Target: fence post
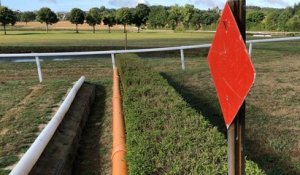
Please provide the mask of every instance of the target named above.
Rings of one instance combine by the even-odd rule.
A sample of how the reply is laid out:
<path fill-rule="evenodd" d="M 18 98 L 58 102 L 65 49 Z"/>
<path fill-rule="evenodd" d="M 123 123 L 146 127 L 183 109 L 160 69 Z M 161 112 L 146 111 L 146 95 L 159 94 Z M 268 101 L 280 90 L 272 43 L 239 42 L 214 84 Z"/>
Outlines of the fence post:
<path fill-rule="evenodd" d="M 115 69 L 115 58 L 114 53 L 111 54 L 112 62 L 113 69 Z"/>
<path fill-rule="evenodd" d="M 252 55 L 253 43 L 250 42 L 249 45 L 249 51 L 248 52 L 250 56 Z"/>
<path fill-rule="evenodd" d="M 41 68 L 40 61 L 38 56 L 35 56 L 35 57 L 37 68 L 39 80 L 41 83 L 43 81 Z"/>
<path fill-rule="evenodd" d="M 184 50 L 182 49 L 180 49 L 181 57 L 182 70 L 185 70 L 184 55 Z"/>

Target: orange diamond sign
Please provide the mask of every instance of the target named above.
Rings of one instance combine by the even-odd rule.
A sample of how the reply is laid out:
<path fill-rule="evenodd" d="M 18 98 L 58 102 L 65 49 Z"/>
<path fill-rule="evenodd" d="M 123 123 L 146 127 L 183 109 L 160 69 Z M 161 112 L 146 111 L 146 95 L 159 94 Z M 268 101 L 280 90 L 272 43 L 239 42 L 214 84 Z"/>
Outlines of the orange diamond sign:
<path fill-rule="evenodd" d="M 217 30 L 208 55 L 208 61 L 209 65 L 216 89 L 219 101 L 227 128 L 228 128 L 233 121 L 254 82 L 255 76 L 255 72 L 254 67 L 249 56 L 244 42 L 232 12 L 227 2 L 218 25 Z"/>

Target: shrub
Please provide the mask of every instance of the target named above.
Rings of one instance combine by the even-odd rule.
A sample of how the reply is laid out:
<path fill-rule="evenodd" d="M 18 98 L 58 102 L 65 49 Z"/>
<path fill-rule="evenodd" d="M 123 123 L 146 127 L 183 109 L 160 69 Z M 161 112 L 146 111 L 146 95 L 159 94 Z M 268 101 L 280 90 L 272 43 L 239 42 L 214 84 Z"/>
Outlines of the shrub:
<path fill-rule="evenodd" d="M 123 107 L 125 115 L 126 131 L 127 157 L 129 172 L 130 175 L 143 174 L 212 174 L 227 174 L 227 150 L 226 141 L 223 135 L 214 127 L 200 114 L 190 107 L 168 83 L 164 78 L 157 73 L 151 70 L 146 61 L 137 58 L 133 59 L 128 54 L 123 60 L 121 55 L 117 60 L 123 91 Z M 247 163 L 254 174 L 262 174 L 255 164 L 251 164 Z"/>

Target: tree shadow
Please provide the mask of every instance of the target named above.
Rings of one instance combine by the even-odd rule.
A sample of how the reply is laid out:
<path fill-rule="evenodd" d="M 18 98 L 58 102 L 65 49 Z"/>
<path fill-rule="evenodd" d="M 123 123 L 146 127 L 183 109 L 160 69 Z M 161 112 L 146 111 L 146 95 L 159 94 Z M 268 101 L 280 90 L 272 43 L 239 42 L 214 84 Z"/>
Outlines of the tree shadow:
<path fill-rule="evenodd" d="M 73 164 L 72 174 L 78 175 L 83 174 L 98 174 L 96 175 L 102 174 L 101 171 L 102 167 L 100 166 L 104 163 L 102 158 L 104 153 L 101 150 L 100 140 L 103 133 L 103 128 L 104 128 L 103 124 L 105 113 L 105 107 L 106 91 L 104 86 L 100 85 L 96 85 L 95 102 L 92 107 L 91 112 L 87 120 L 79 143 L 79 147 L 74 165 Z"/>
<path fill-rule="evenodd" d="M 299 170 L 298 170 L 291 165 L 291 162 L 289 157 L 283 153 L 274 152 L 273 149 L 259 138 L 259 134 L 253 137 L 253 133 L 260 133 L 260 135 L 264 135 L 263 131 L 258 128 L 251 129 L 252 136 L 250 138 L 249 134 L 250 128 L 246 129 L 245 148 L 247 159 L 256 162 L 259 166 L 262 169 L 269 175 L 295 175 L 300 174 Z M 188 104 L 198 112 L 202 114 L 212 125 L 217 127 L 219 131 L 227 138 L 227 130 L 223 120 L 217 97 L 212 95 L 205 90 L 193 89 L 184 85 L 184 83 L 176 81 L 177 80 L 171 77 L 173 76 L 166 73 L 160 73 L 168 82 L 182 97 Z M 251 115 L 255 115 L 255 118 L 269 117 L 261 109 L 248 105 L 247 110 L 251 111 Z M 250 119 L 246 117 L 246 122 Z M 252 121 L 255 122 L 260 122 L 258 121 Z M 276 131 L 273 132 L 276 133 Z"/>

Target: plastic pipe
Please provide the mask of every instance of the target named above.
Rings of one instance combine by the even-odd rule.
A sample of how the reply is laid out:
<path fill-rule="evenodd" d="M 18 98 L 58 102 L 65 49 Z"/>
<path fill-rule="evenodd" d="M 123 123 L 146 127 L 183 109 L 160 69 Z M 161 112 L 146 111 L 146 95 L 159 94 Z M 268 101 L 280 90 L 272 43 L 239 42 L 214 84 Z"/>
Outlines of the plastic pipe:
<path fill-rule="evenodd" d="M 11 172 L 10 175 L 15 175 L 28 174 L 36 163 L 42 153 L 52 137 L 60 124 L 72 103 L 78 91 L 84 82 L 85 78 L 83 75 L 75 84 L 72 88 L 54 116 L 43 130 L 39 135 L 31 146 L 24 155 Z"/>
<path fill-rule="evenodd" d="M 113 97 L 112 101 L 113 109 L 112 116 L 113 114 L 113 140 L 112 161 L 112 175 L 127 175 L 128 172 L 127 167 L 127 163 L 125 159 L 126 154 L 125 137 L 125 132 L 124 121 L 122 111 L 122 107 L 120 91 L 120 86 L 118 72 L 116 67 L 113 72 Z"/>

